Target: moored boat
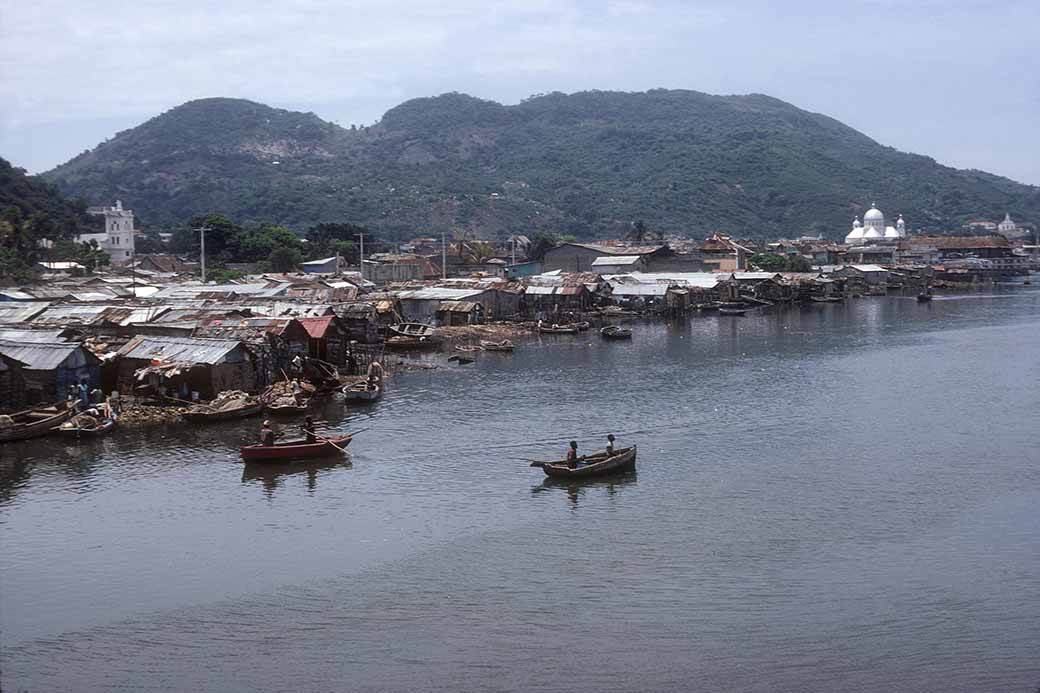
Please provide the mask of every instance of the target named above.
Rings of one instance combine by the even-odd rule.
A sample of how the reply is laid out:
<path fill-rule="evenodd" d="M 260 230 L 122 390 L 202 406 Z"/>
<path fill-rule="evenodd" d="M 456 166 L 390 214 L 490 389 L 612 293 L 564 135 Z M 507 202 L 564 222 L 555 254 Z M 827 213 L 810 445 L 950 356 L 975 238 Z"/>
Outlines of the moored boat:
<path fill-rule="evenodd" d="M 724 308 L 720 307 L 717 312 L 721 315 L 730 316 L 741 316 L 746 315 L 747 309 L 743 308 Z"/>
<path fill-rule="evenodd" d="M 916 297 L 917 302 L 930 302 L 934 296 L 929 292 L 921 292 Z"/>
<path fill-rule="evenodd" d="M 53 405 L 37 407 L 8 415 L 0 415 L 0 442 L 20 440 L 48 435 L 56 428 L 73 416 L 75 411 L 64 402 L 59 402 Z"/>
<path fill-rule="evenodd" d="M 628 339 L 632 337 L 633 331 L 629 328 L 625 328 L 612 325 L 601 328 L 600 335 L 606 339 L 616 339 L 614 340 Z"/>
<path fill-rule="evenodd" d="M 343 387 L 342 392 L 346 400 L 371 401 L 379 400 L 382 394 L 382 389 L 381 385 L 375 385 L 369 386 L 368 382 L 363 381 Z"/>
<path fill-rule="evenodd" d="M 111 431 L 116 425 L 116 419 L 111 417 L 98 420 L 91 418 L 95 425 L 91 425 L 86 421 L 76 421 L 81 417 L 75 417 L 74 419 L 65 422 L 58 427 L 58 432 L 61 436 L 71 438 L 82 438 L 99 437 L 104 435 Z"/>
<path fill-rule="evenodd" d="M 395 325 L 390 325 L 388 328 L 391 333 L 395 335 L 407 337 L 431 337 L 436 335 L 436 328 L 431 325 L 420 323 L 400 323 Z"/>
<path fill-rule="evenodd" d="M 509 340 L 504 340 L 499 342 L 483 340 L 480 343 L 481 348 L 485 351 L 510 352 L 514 350 L 514 344 Z"/>
<path fill-rule="evenodd" d="M 352 435 L 338 437 L 318 438 L 313 444 L 298 440 L 282 442 L 269 446 L 258 444 L 240 447 L 240 454 L 243 460 L 249 462 L 275 462 L 305 459 L 345 454 L 344 448 L 352 441 Z"/>
<path fill-rule="evenodd" d="M 436 348 L 440 343 L 440 339 L 437 335 L 425 336 L 412 336 L 394 335 L 386 339 L 385 344 L 386 348 L 402 350 Z"/>
<path fill-rule="evenodd" d="M 539 325 L 539 332 L 546 334 L 577 334 L 579 331 L 578 327 L 571 325 L 562 325 L 554 324 L 552 325 Z"/>
<path fill-rule="evenodd" d="M 578 479 L 625 473 L 633 471 L 635 467 L 636 457 L 636 446 L 618 449 L 612 455 L 603 452 L 584 457 L 579 460 L 580 466 L 573 469 L 569 467 L 565 461 L 559 461 L 540 464 L 544 472 L 547 476 L 555 478 Z"/>
<path fill-rule="evenodd" d="M 308 402 L 306 401 L 300 404 L 272 404 L 266 405 L 266 408 L 269 413 L 273 415 L 294 415 L 306 412 L 308 408 Z"/>

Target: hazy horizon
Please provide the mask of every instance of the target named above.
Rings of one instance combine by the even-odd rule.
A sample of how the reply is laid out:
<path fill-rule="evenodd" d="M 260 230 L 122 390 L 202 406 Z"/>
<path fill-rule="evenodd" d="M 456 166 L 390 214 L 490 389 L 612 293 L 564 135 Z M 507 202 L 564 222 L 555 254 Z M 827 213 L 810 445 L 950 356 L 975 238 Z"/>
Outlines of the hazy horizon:
<path fill-rule="evenodd" d="M 717 94 L 763 93 L 841 121 L 886 146 L 931 157 L 950 167 L 980 169 L 1033 185 L 1040 184 L 1040 141 L 1035 124 L 1040 98 L 1040 61 L 1029 45 L 1040 22 L 1040 3 L 1020 2 L 861 0 L 836 7 L 817 1 L 776 6 L 756 0 L 736 3 L 606 2 L 529 0 L 486 3 L 463 1 L 444 8 L 421 0 L 405 0 L 390 7 L 366 0 L 332 8 L 300 0 L 261 10 L 243 0 L 231 0 L 216 9 L 194 0 L 172 7 L 158 1 L 126 7 L 103 2 L 71 3 L 66 0 L 45 0 L 8 7 L 1 26 L 0 55 L 8 69 L 0 76 L 0 95 L 7 105 L 0 117 L 0 155 L 33 173 L 47 170 L 123 131 L 192 99 L 221 96 L 244 98 L 276 107 L 310 112 L 344 126 L 374 123 L 389 109 L 409 99 L 456 91 L 508 104 L 551 91 L 687 89 Z"/>

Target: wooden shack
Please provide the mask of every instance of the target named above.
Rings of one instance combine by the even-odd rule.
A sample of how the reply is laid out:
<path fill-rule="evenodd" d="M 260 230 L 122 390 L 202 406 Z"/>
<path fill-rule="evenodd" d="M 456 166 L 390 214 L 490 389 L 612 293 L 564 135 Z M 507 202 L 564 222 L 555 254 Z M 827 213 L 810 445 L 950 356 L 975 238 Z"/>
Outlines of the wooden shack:
<path fill-rule="evenodd" d="M 117 386 L 119 391 L 126 394 L 151 394 L 190 399 L 196 392 L 201 399 L 211 399 L 222 391 L 233 389 L 254 392 L 257 388 L 252 354 L 242 341 L 232 340 L 145 336 L 132 339 L 117 352 Z"/>
<path fill-rule="evenodd" d="M 65 400 L 70 387 L 85 383 L 91 391 L 100 384 L 100 359 L 78 343 L 63 343 L 17 342 L 0 339 L 0 354 L 8 359 L 8 368 L 14 367 L 12 361 L 22 365 L 17 367 L 19 375 L 11 374 L 12 382 L 17 377 L 22 381 L 20 392 L 22 401 L 13 404 L 12 408 L 25 404 L 49 403 Z M 13 390 L 12 396 L 17 396 L 17 391 Z"/>

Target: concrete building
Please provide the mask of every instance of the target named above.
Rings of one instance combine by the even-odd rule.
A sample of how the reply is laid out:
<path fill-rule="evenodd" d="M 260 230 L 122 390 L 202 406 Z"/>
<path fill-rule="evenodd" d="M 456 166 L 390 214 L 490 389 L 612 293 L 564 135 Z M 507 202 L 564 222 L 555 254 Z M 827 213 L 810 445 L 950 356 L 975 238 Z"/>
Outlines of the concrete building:
<path fill-rule="evenodd" d="M 99 247 L 107 253 L 113 262 L 127 262 L 134 256 L 134 216 L 132 210 L 124 209 L 120 200 L 116 200 L 115 205 L 111 207 L 93 207 L 88 209 L 88 213 L 98 216 L 103 216 L 105 220 L 105 232 L 96 234 L 85 234 L 78 237 L 79 242 L 96 242 Z"/>

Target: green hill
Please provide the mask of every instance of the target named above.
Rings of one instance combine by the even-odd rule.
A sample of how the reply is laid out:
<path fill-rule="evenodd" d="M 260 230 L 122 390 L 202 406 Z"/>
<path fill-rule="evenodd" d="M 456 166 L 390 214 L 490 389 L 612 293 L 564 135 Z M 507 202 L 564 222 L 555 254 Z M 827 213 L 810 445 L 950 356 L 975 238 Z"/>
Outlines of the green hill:
<path fill-rule="evenodd" d="M 753 238 L 819 233 L 840 238 L 874 199 L 889 214 L 903 213 L 912 229 L 944 232 L 974 217 L 998 219 L 1007 211 L 1022 221 L 1040 220 L 1040 189 L 991 174 L 943 167 L 931 159 L 883 146 L 835 120 L 763 95 L 715 96 L 691 91 L 656 90 L 643 93 L 592 92 L 538 95 L 511 107 L 458 94 L 412 100 L 392 109 L 374 127 L 345 129 L 308 114 L 276 109 L 243 100 L 211 99 L 189 102 L 123 133 L 44 175 L 62 190 L 100 204 L 118 196 L 148 223 L 174 226 L 199 213 L 218 210 L 241 222 L 263 220 L 300 228 L 316 223 L 345 221 L 406 235 L 464 228 L 485 236 L 546 230 L 585 236 L 618 236 L 635 220 L 644 220 L 651 230 L 701 236 L 716 230 Z"/>
<path fill-rule="evenodd" d="M 0 214 L 10 225 L 31 227 L 39 238 L 69 238 L 78 234 L 96 232 L 103 229 L 103 222 L 86 214 L 86 204 L 79 200 L 68 199 L 53 185 L 36 177 L 26 175 L 25 171 L 15 167 L 0 157 Z"/>

